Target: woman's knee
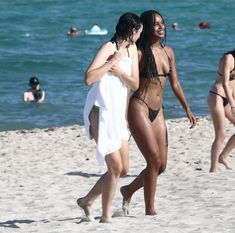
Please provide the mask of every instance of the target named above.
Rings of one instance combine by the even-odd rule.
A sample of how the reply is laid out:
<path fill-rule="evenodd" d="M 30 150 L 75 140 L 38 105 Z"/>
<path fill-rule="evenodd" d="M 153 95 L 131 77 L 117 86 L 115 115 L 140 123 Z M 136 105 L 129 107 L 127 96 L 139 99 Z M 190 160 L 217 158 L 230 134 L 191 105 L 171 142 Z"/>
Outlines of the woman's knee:
<path fill-rule="evenodd" d="M 160 174 L 165 171 L 166 167 L 166 163 L 162 163 L 160 168 L 159 169 L 159 174 Z"/>
<path fill-rule="evenodd" d="M 160 157 L 155 155 L 154 156 L 150 156 L 152 157 L 147 161 L 147 168 L 153 170 L 157 171 L 158 173 L 159 171 L 162 166 L 162 161 Z"/>
<path fill-rule="evenodd" d="M 217 142 L 222 143 L 225 141 L 226 137 L 227 136 L 226 131 L 222 131 L 218 133 L 217 132 L 215 139 Z"/>
<path fill-rule="evenodd" d="M 129 168 L 127 167 L 123 167 L 120 175 L 122 177 L 128 174 L 129 170 Z"/>
<path fill-rule="evenodd" d="M 109 168 L 109 171 L 116 177 L 120 177 L 123 172 L 123 168 L 121 164 L 122 163 L 115 162 L 117 163 L 113 163 Z"/>
<path fill-rule="evenodd" d="M 121 157 L 122 163 L 122 167 L 121 176 L 125 176 L 128 173 L 129 169 L 129 161 L 128 159 L 129 157 L 128 142 L 123 140 L 122 142 L 122 146 L 120 150 Z"/>

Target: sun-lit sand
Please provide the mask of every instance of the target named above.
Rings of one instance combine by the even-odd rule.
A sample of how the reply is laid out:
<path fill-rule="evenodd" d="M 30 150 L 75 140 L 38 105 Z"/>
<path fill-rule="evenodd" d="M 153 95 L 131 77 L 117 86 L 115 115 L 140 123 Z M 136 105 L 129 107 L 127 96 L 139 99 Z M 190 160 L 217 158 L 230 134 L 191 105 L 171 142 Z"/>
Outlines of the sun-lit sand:
<path fill-rule="evenodd" d="M 74 126 L 59 128 L 41 129 L 0 132 L 0 232 L 6 233 L 11 232 L 49 233 L 120 232 L 176 233 L 181 232 L 216 233 L 235 232 L 235 171 L 227 170 L 221 165 L 219 173 L 209 173 L 210 159 L 210 149 L 214 135 L 212 121 L 207 117 L 199 117 L 197 127 L 189 130 L 189 124 L 186 118 L 167 120 L 169 141 L 168 165 L 165 172 L 159 177 L 156 198 L 156 204 L 158 215 L 153 217 L 144 215 L 143 189 L 136 192 L 132 198 L 129 216 L 123 217 L 121 209 L 122 199 L 119 189 L 122 185 L 128 184 L 137 175 L 145 165 L 144 161 L 133 139 L 130 140 L 130 168 L 128 176 L 121 178 L 118 187 L 113 203 L 113 219 L 111 224 L 98 223 L 101 215 L 101 200 L 99 197 L 92 208 L 95 221 L 89 222 L 84 221 L 84 212 L 76 205 L 76 200 L 87 192 L 106 169 L 97 164 L 95 153 L 95 142 L 87 139 L 83 126 Z M 229 157 L 230 164 L 235 165 L 235 151 Z M 234 126 L 228 123 L 228 136 L 234 132 Z"/>

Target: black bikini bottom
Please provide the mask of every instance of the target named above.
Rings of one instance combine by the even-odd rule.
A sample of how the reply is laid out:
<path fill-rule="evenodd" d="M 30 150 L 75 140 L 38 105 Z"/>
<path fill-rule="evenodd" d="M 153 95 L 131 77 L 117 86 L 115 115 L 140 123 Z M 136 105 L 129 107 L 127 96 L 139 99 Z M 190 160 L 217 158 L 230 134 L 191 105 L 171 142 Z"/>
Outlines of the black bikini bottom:
<path fill-rule="evenodd" d="M 149 115 L 148 116 L 150 121 L 153 122 L 154 120 L 157 116 L 161 108 L 157 109 L 159 110 L 154 110 L 151 108 L 149 106 L 144 100 L 140 98 L 135 95 L 131 95 L 141 101 L 148 107 Z"/>
<path fill-rule="evenodd" d="M 210 91 L 210 93 L 220 96 L 223 100 L 223 106 L 225 107 L 228 103 L 228 102 L 227 98 L 213 91 Z"/>

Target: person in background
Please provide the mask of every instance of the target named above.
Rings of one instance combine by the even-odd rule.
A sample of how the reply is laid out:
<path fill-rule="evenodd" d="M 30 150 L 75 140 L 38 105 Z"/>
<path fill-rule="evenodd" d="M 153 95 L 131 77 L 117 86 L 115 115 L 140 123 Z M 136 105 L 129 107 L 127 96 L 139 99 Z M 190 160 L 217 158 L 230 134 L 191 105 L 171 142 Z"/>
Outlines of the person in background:
<path fill-rule="evenodd" d="M 79 34 L 78 29 L 75 27 L 71 27 L 69 32 L 66 34 L 69 36 L 75 36 Z"/>
<path fill-rule="evenodd" d="M 139 85 L 139 76 L 137 48 L 135 43 L 139 37 L 142 30 L 142 24 L 140 19 L 136 14 L 130 13 L 125 13 L 120 17 L 116 27 L 116 31 L 112 39 L 102 45 L 85 73 L 85 83 L 92 86 L 87 96 L 84 108 L 84 120 L 86 132 L 90 139 L 94 139 L 97 145 L 96 150 L 97 159 L 100 164 L 106 164 L 107 170 L 100 178 L 89 192 L 83 197 L 77 199 L 77 203 L 84 211 L 88 221 L 93 220 L 92 211 L 92 205 L 99 195 L 102 195 L 102 215 L 100 221 L 102 223 L 107 223 L 111 222 L 112 216 L 111 211 L 111 207 L 119 177 L 126 174 L 128 170 L 128 134 L 126 116 L 126 112 L 128 101 L 128 94 L 129 90 L 136 90 Z"/>
<path fill-rule="evenodd" d="M 227 160 L 228 156 L 235 146 L 235 134 L 232 135 L 225 146 L 221 152 L 221 148 L 225 140 L 226 136 L 226 126 L 225 117 L 235 126 L 235 50 L 227 52 L 223 55 L 219 62 L 218 69 L 218 76 L 216 81 L 213 85 L 209 93 L 208 98 L 208 103 L 209 109 L 213 123 L 215 132 L 215 138 L 212 145 L 211 150 L 211 163 L 210 172 L 218 172 L 218 164 L 221 163 L 228 169 L 232 169 Z"/>
<path fill-rule="evenodd" d="M 180 31 L 180 29 L 177 22 L 173 22 L 175 23 L 172 23 L 172 26 L 173 30 L 178 31 Z"/>
<path fill-rule="evenodd" d="M 163 91 L 168 78 L 174 93 L 184 109 L 190 122 L 190 129 L 196 125 L 196 120 L 190 109 L 177 75 L 175 56 L 173 49 L 165 44 L 166 34 L 166 26 L 163 18 L 159 12 L 151 10 L 142 13 L 141 18 L 143 25 L 143 30 L 137 43 L 139 59 L 139 70 L 140 74 L 139 85 L 139 89 L 134 92 L 130 99 L 128 115 L 128 122 L 131 133 L 146 162 L 146 166 L 134 180 L 128 185 L 122 186 L 120 190 L 123 197 L 123 201 L 122 208 L 125 215 L 129 213 L 129 205 L 133 194 L 142 187 L 144 188 L 145 212 L 146 215 L 156 215 L 155 204 L 155 196 L 158 176 L 165 170 L 167 162 L 168 139 L 166 126 L 163 109 Z"/>
<path fill-rule="evenodd" d="M 208 23 L 206 22 L 200 22 L 198 25 L 199 29 L 209 29 L 210 27 Z"/>
<path fill-rule="evenodd" d="M 30 89 L 24 92 L 23 98 L 25 102 L 32 102 L 43 103 L 45 99 L 45 93 L 44 91 L 40 89 L 40 83 L 38 78 L 34 76 L 30 78 L 29 83 Z"/>

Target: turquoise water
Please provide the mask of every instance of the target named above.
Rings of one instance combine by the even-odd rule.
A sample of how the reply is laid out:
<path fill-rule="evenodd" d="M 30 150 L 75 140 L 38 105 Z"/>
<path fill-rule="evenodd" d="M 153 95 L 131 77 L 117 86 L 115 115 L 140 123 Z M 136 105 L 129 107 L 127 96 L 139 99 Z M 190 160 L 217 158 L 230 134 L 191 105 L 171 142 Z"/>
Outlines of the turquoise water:
<path fill-rule="evenodd" d="M 83 82 L 83 74 L 100 45 L 111 38 L 117 21 L 120 15 L 127 11 L 131 11 L 139 14 L 145 10 L 154 9 L 160 11 L 164 17 L 167 25 L 167 43 L 175 49 L 179 77 L 190 105 L 196 116 L 208 115 L 208 111 L 206 103 L 206 97 L 209 89 L 215 79 L 218 61 L 223 52 L 234 48 L 235 32 L 234 16 L 235 8 L 234 0 L 222 0 L 218 1 L 200 0 L 155 1 L 151 0 L 139 1 L 126 1 L 122 0 L 112 1 L 107 0 L 85 1 L 65 0 L 0 0 L 0 7 L 1 11 L 0 19 L 0 131 L 8 130 L 53 127 L 77 124 L 83 124 L 82 113 L 84 103 L 88 88 Z M 25 104 L 22 100 L 22 92 L 28 88 L 28 80 L 33 74 L 40 79 L 42 88 L 46 91 L 46 101 L 45 105 Z M 177 101 L 168 85 L 165 90 L 164 102 L 166 118 L 172 118 L 185 116 L 184 112 Z M 75 26 L 82 30 L 88 29 L 96 23 L 108 29 L 108 35 L 102 36 L 89 36 L 81 35 L 73 38 L 69 38 L 65 35 L 71 26 Z M 202 21 L 207 21 L 211 26 L 210 30 L 196 30 L 197 24 Z M 182 29 L 178 32 L 173 31 L 170 24 L 176 20 Z"/>

